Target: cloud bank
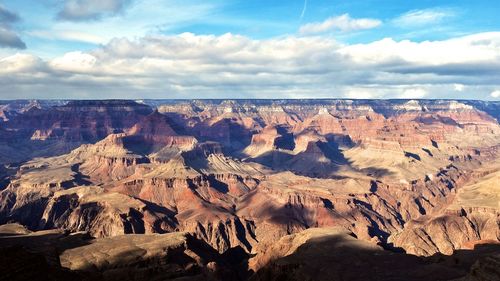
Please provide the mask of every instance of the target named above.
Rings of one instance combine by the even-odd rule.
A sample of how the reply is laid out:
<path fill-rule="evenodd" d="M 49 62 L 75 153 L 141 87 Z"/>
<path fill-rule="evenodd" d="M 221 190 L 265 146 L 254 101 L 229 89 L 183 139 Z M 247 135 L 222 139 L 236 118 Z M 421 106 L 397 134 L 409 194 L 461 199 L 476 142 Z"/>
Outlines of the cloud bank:
<path fill-rule="evenodd" d="M 461 97 L 483 99 L 499 99 L 496 90 L 500 88 L 500 32 L 478 34 L 439 41 L 416 42 L 405 40 L 399 42 L 389 38 L 366 44 L 344 45 L 329 37 L 291 37 L 255 40 L 239 35 L 204 36 L 187 33 L 174 36 L 147 36 L 136 40 L 116 39 L 90 52 L 71 52 L 50 60 L 44 60 L 33 55 L 19 54 L 0 59 L 0 83 L 4 86 L 0 98 L 21 98 L 25 97 L 50 98 L 102 98 L 104 93 L 106 98 L 265 98 L 339 97 L 360 98 L 456 98 L 459 92 Z"/>

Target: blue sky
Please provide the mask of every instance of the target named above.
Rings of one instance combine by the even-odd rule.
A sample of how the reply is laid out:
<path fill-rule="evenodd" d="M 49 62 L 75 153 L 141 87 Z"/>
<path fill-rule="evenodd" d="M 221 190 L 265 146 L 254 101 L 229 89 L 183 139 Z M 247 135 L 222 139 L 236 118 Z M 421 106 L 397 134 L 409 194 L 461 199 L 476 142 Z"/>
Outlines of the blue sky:
<path fill-rule="evenodd" d="M 177 1 L 138 0 L 128 4 L 120 11 L 98 20 L 86 20 L 74 21 L 57 19 L 57 15 L 64 6 L 64 1 L 6 0 L 2 5 L 22 18 L 18 26 L 24 41 L 28 43 L 32 52 L 47 55 L 57 55 L 61 52 L 90 48 L 96 45 L 74 40 L 62 40 L 56 36 L 58 32 L 70 31 L 101 37 L 104 43 L 106 39 L 118 36 L 136 37 L 148 34 L 174 34 L 188 32 L 199 34 L 211 34 L 220 35 L 228 32 L 248 36 L 252 38 L 259 39 L 296 34 L 302 24 L 310 22 L 320 22 L 330 17 L 347 13 L 353 18 L 372 18 L 381 20 L 384 24 L 373 30 L 347 34 L 333 31 L 328 34 L 348 43 L 368 42 L 387 37 L 397 39 L 410 39 L 418 41 L 444 39 L 455 36 L 480 32 L 500 30 L 500 21 L 496 19 L 500 10 L 500 2 L 486 0 L 472 1 L 403 1 L 399 0 L 385 1 L 362 0 L 340 1 L 309 0 L 285 1 L 270 0 L 238 1 L 219 0 L 211 1 L 195 1 L 191 0 Z M 410 26 L 400 26 L 393 20 L 409 12 L 422 10 L 435 11 L 445 15 L 434 22 L 426 24 Z M 40 34 L 41 30 L 48 34 Z"/>
<path fill-rule="evenodd" d="M 498 99 L 500 87 L 496 77 L 500 72 L 497 59 L 500 55 L 500 22 L 498 18 L 500 2 L 483 0 L 471 1 L 379 1 L 371 0 L 331 1 L 309 0 L 268 1 L 130 0 L 0 0 L 0 68 L 0 81 L 6 86 L 0 92 L 0 98 L 83 98 L 114 97 L 141 98 L 265 97 L 269 95 L 279 97 L 424 98 L 461 98 Z"/>

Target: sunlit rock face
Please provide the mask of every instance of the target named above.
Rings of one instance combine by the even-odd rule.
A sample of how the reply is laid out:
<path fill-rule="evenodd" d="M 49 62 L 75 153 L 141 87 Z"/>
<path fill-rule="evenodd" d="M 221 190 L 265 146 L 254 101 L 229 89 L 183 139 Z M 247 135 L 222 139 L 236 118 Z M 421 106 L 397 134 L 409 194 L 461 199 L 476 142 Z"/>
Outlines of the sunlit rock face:
<path fill-rule="evenodd" d="M 17 222 L 33 232 L 54 229 L 68 233 L 87 233 L 89 237 L 115 243 L 150 243 L 137 238 L 116 238 L 128 234 L 149 235 L 184 232 L 177 240 L 194 239 L 212 250 L 212 255 L 226 257 L 240 251 L 239 258 L 253 257 L 248 264 L 258 280 L 271 280 L 291 267 L 304 266 L 297 276 L 308 275 L 311 264 L 303 264 L 299 259 L 315 255 L 315 243 L 330 239 L 365 250 L 367 255 L 381 255 L 390 263 L 394 251 L 426 257 L 438 254 L 452 255 L 481 245 L 498 243 L 500 239 L 500 161 L 500 145 L 499 104 L 494 102 L 421 100 L 267 100 L 131 101 L 34 101 L 2 103 L 0 109 L 0 223 Z M 213 276 L 221 271 L 193 256 L 196 262 L 188 263 L 204 276 Z M 472 264 L 467 259 L 467 271 L 445 271 L 443 278 L 465 276 Z M 420 261 L 400 253 L 402 268 Z M 90 258 L 63 267 L 93 267 Z M 475 266 L 480 272 L 491 262 L 486 259 Z M 414 270 L 434 272 L 435 268 L 422 267 Z M 66 260 L 76 252 L 61 255 Z M 340 257 L 326 255 L 333 261 Z"/>

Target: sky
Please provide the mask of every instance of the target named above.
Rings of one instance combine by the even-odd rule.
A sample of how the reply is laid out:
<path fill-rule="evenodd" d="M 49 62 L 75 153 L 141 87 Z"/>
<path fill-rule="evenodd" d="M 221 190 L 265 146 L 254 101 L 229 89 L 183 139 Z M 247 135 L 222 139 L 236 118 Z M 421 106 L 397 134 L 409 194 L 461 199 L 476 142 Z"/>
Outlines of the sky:
<path fill-rule="evenodd" d="M 101 99 L 124 98 L 130 99 L 209 98 L 396 98 L 408 99 L 430 98 L 500 100 L 500 1 L 482 0 L 413 0 L 352 0 L 348 1 L 328 0 L 212 0 L 0 0 L 0 99 Z"/>

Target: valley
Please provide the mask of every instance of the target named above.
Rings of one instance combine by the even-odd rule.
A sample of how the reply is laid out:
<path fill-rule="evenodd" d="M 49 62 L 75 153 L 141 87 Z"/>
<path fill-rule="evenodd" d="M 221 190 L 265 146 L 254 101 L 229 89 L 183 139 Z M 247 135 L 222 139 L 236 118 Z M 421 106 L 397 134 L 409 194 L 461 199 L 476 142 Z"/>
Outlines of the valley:
<path fill-rule="evenodd" d="M 75 280 L 122 280 L 123 276 L 134 276 L 133 280 L 157 280 L 183 278 L 202 280 L 365 280 L 363 276 L 353 277 L 352 260 L 361 268 L 377 268 L 369 273 L 381 280 L 426 280 L 440 273 L 440 280 L 495 280 L 474 278 L 488 273 L 500 256 L 500 147 L 499 102 L 438 100 L 189 100 L 3 101 L 0 105 L 0 224 L 0 245 L 20 246 L 1 250 L 16 252 L 21 257 L 40 254 L 49 264 L 39 263 L 48 276 L 74 275 Z M 31 245 L 31 237 L 44 237 L 50 250 Z M 327 270 L 318 273 L 317 265 Z"/>

